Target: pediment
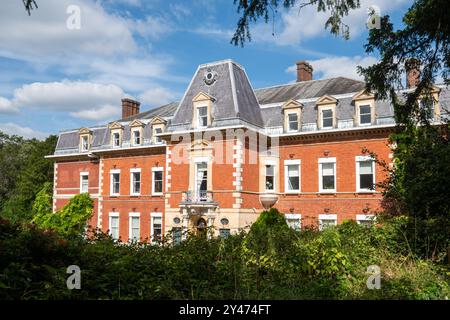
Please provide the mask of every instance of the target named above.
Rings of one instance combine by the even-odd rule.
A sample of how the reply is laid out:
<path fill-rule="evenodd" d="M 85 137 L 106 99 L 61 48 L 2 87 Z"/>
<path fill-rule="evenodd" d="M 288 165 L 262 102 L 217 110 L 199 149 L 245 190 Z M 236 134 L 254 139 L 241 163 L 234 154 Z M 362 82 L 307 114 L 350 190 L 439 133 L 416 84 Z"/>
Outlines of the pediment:
<path fill-rule="evenodd" d="M 210 147 L 210 144 L 205 140 L 196 140 L 198 141 L 194 141 L 191 145 L 191 150 L 205 149 L 206 148 Z"/>
<path fill-rule="evenodd" d="M 133 120 L 129 125 L 131 127 L 143 127 L 144 125 L 145 124 L 141 121 L 137 119 Z"/>
<path fill-rule="evenodd" d="M 327 95 L 321 97 L 316 101 L 316 105 L 331 104 L 337 104 L 338 100 L 331 96 Z"/>
<path fill-rule="evenodd" d="M 283 110 L 288 109 L 298 108 L 302 108 L 303 106 L 304 105 L 292 99 L 283 104 L 282 107 Z"/>
<path fill-rule="evenodd" d="M 150 125 L 162 124 L 166 125 L 165 124 L 168 122 L 162 118 L 158 116 L 157 116 L 153 118 L 150 123 L 152 124 Z"/>
<path fill-rule="evenodd" d="M 215 99 L 211 96 L 203 92 L 199 92 L 192 100 L 193 102 L 204 101 L 214 101 Z"/>
<path fill-rule="evenodd" d="M 78 129 L 80 130 L 78 131 L 80 135 L 85 134 L 90 134 L 93 132 L 88 128 L 80 128 L 82 129 Z"/>
<path fill-rule="evenodd" d="M 367 90 L 362 90 L 353 96 L 352 99 L 353 101 L 360 100 L 365 100 L 374 99 L 374 95 L 369 92 L 365 91 Z"/>
<path fill-rule="evenodd" d="M 123 129 L 123 125 L 122 125 L 118 122 L 116 121 L 112 123 L 109 126 L 109 128 L 110 130 L 115 129 Z"/>

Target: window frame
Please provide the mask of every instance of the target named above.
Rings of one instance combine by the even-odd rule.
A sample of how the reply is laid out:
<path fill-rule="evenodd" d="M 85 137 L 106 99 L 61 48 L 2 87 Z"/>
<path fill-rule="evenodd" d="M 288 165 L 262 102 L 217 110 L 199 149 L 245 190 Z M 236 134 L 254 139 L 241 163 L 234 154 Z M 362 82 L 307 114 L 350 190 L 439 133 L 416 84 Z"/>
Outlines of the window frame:
<path fill-rule="evenodd" d="M 323 231 L 323 225 L 322 221 L 325 220 L 334 220 L 334 226 L 337 226 L 337 214 L 319 214 L 318 218 L 319 222 L 319 231 Z"/>
<path fill-rule="evenodd" d="M 355 158 L 356 172 L 356 192 L 361 193 L 372 193 L 376 192 L 376 169 L 375 160 L 370 156 L 356 156 Z M 367 161 L 371 161 L 372 163 L 372 179 L 374 188 L 372 189 L 361 188 L 360 185 L 360 164 L 361 162 L 365 162 Z"/>
<path fill-rule="evenodd" d="M 163 133 L 163 128 L 161 127 L 156 127 L 153 129 L 154 143 L 157 144 L 163 144 L 163 139 L 162 141 L 161 137 L 155 135 L 158 134 Z M 162 132 L 157 132 L 159 130 Z"/>
<path fill-rule="evenodd" d="M 196 108 L 197 115 L 197 128 L 207 128 L 209 123 L 208 109 L 209 109 L 207 105 L 201 105 Z M 206 118 L 206 125 L 202 125 L 201 122 L 201 118 L 202 120 L 205 116 Z M 201 116 L 200 114 L 200 110 L 202 110 L 205 109 L 206 111 L 205 115 Z"/>
<path fill-rule="evenodd" d="M 163 195 L 164 189 L 164 168 L 162 167 L 153 167 L 152 170 L 152 195 L 156 196 L 160 196 Z M 155 189 L 155 181 L 156 183 L 155 177 L 155 173 L 157 172 L 161 172 L 161 192 L 156 192 Z"/>
<path fill-rule="evenodd" d="M 358 117 L 359 115 L 358 124 L 360 126 L 369 126 L 371 125 L 373 121 L 372 116 L 372 106 L 373 105 L 365 103 L 367 104 L 359 104 L 358 107 Z M 367 113 L 362 114 L 361 112 L 361 108 L 363 107 L 369 107 L 369 111 L 368 115 L 370 116 L 370 121 L 367 123 L 362 123 L 362 120 L 361 122 L 362 115 L 367 115 Z"/>
<path fill-rule="evenodd" d="M 110 196 L 120 196 L 120 190 L 121 180 L 120 169 L 112 169 L 114 170 L 110 170 Z M 114 192 L 114 181 L 113 176 L 114 174 L 118 174 L 119 176 L 119 183 L 118 181 L 119 187 L 119 192 L 117 193 Z"/>
<path fill-rule="evenodd" d="M 141 239 L 141 224 L 140 213 L 134 212 L 130 212 L 129 215 L 129 226 L 128 241 L 130 242 L 134 241 L 138 241 L 138 243 Z M 136 239 L 132 238 L 132 230 L 133 232 L 132 220 L 137 218 L 139 222 L 139 234 L 138 239 Z"/>
<path fill-rule="evenodd" d="M 80 194 L 83 193 L 89 193 L 89 172 L 80 172 L 80 188 L 79 190 Z M 83 177 L 87 177 L 87 190 L 85 191 L 83 191 Z"/>
<path fill-rule="evenodd" d="M 134 168 L 130 169 L 130 196 L 140 196 L 142 191 L 142 176 L 141 169 L 139 168 Z M 139 192 L 135 192 L 134 187 L 135 183 L 134 179 L 134 175 L 135 173 L 139 173 Z"/>
<path fill-rule="evenodd" d="M 90 136 L 86 134 L 80 136 L 80 152 L 88 152 L 90 149 L 90 144 L 89 139 L 90 141 Z M 83 146 L 85 146 L 84 142 L 86 139 L 86 148 Z"/>
<path fill-rule="evenodd" d="M 109 215 L 109 223 L 108 227 L 109 235 L 115 240 L 119 240 L 120 238 L 120 216 L 118 212 L 110 212 Z M 117 238 L 113 236 L 112 229 L 111 227 L 113 218 L 117 218 Z"/>
<path fill-rule="evenodd" d="M 291 228 L 296 231 L 301 231 L 302 229 L 302 215 L 300 214 L 291 213 L 289 214 L 284 214 L 286 222 L 290 228 Z M 292 227 L 293 226 L 289 225 L 288 220 L 298 220 L 299 226 L 299 228 L 297 229 L 292 228 Z"/>
<path fill-rule="evenodd" d="M 301 192 L 301 160 L 285 160 L 284 163 L 284 188 L 285 188 L 284 192 L 287 193 L 292 193 L 296 194 Z M 294 189 L 290 190 L 289 187 L 289 174 L 288 167 L 290 166 L 294 166 L 295 164 L 298 168 L 298 171 L 299 185 L 298 189 Z"/>
<path fill-rule="evenodd" d="M 155 229 L 154 226 L 154 219 L 157 218 L 161 218 L 161 241 L 163 238 L 163 223 L 164 225 L 163 217 L 161 212 L 151 212 L 150 215 L 150 239 L 151 243 L 155 243 L 154 234 Z"/>
<path fill-rule="evenodd" d="M 264 165 L 264 188 L 265 192 L 272 193 L 274 193 L 276 190 L 276 164 L 273 162 L 266 161 L 266 162 Z M 267 189 L 267 176 L 268 178 L 267 172 L 268 166 L 274 167 L 273 168 L 273 176 L 272 174 L 273 184 L 272 189 Z"/>
<path fill-rule="evenodd" d="M 318 161 L 318 166 L 319 186 L 319 193 L 336 193 L 337 191 L 337 182 L 336 159 L 335 157 L 331 157 L 329 158 L 319 158 Z M 334 180 L 334 188 L 332 189 L 324 189 L 323 186 L 323 164 L 329 164 L 331 163 L 333 164 Z"/>
<path fill-rule="evenodd" d="M 295 132 L 299 131 L 299 114 L 296 112 L 287 112 L 287 116 L 286 114 L 287 120 L 287 132 Z M 297 129 L 291 129 L 291 123 L 293 123 L 294 122 L 290 120 L 290 116 L 295 114 L 296 120 L 295 122 L 297 126 Z"/>
<path fill-rule="evenodd" d="M 132 141 L 132 145 L 134 146 L 138 146 L 142 145 L 142 134 L 140 128 L 136 128 L 138 129 L 132 129 L 131 131 L 132 135 L 131 139 Z M 138 133 L 139 137 L 139 143 L 136 143 L 136 133 Z"/>
<path fill-rule="evenodd" d="M 111 133 L 112 137 L 112 146 L 113 148 L 117 148 L 121 147 L 121 133 L 117 131 L 115 131 Z M 115 144 L 116 140 L 115 138 L 117 134 L 118 138 L 118 143 L 117 145 Z"/>
<path fill-rule="evenodd" d="M 321 129 L 333 129 L 334 127 L 334 121 L 335 123 L 334 116 L 334 108 L 332 107 L 324 107 L 320 109 L 321 125 Z M 331 111 L 331 126 L 324 126 L 324 111 Z M 329 119 L 328 117 L 325 119 Z"/>
<path fill-rule="evenodd" d="M 373 214 L 357 214 L 356 216 L 356 220 L 357 224 L 361 224 L 362 221 L 367 222 L 365 221 L 370 221 L 374 223 L 376 220 L 376 216 Z"/>

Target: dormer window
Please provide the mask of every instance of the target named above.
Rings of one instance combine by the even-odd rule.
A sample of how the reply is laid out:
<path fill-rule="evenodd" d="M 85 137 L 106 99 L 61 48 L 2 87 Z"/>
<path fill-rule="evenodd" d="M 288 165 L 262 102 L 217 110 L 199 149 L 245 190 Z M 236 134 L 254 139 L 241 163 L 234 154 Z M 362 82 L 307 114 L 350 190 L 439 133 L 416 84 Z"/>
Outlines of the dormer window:
<path fill-rule="evenodd" d="M 116 122 L 110 124 L 109 128 L 111 132 L 111 146 L 114 148 L 121 147 L 122 143 L 123 131 L 123 127 L 120 123 Z"/>
<path fill-rule="evenodd" d="M 333 110 L 331 109 L 324 109 L 326 110 L 322 110 L 322 128 L 325 129 L 333 128 Z"/>
<path fill-rule="evenodd" d="M 288 115 L 289 131 L 298 131 L 298 126 L 299 128 L 298 121 L 298 117 L 297 113 L 289 113 Z"/>
<path fill-rule="evenodd" d="M 192 124 L 194 128 L 206 128 L 211 124 L 212 120 L 212 109 L 213 103 L 215 99 L 207 94 L 200 91 L 192 100 L 193 104 L 193 119 Z"/>
<path fill-rule="evenodd" d="M 118 132 L 114 132 L 116 133 L 113 133 L 113 147 L 120 147 L 120 134 Z"/>
<path fill-rule="evenodd" d="M 357 126 L 368 126 L 376 123 L 375 118 L 376 115 L 375 110 L 375 100 L 373 95 L 364 90 L 354 95 L 352 99 L 355 106 L 354 125 Z"/>
<path fill-rule="evenodd" d="M 331 96 L 325 95 L 317 100 L 316 104 L 318 112 L 318 125 L 319 129 L 331 129 L 336 127 L 336 109 L 338 100 Z"/>
<path fill-rule="evenodd" d="M 157 136 L 164 132 L 166 125 L 167 121 L 160 117 L 156 117 L 151 121 L 152 129 L 152 142 L 155 144 L 162 144 L 163 142 L 162 138 L 159 136 Z"/>
<path fill-rule="evenodd" d="M 82 136 L 81 139 L 81 151 L 84 152 L 89 151 L 89 138 L 86 134 L 86 136 Z"/>
<path fill-rule="evenodd" d="M 197 108 L 198 116 L 197 115 L 198 123 L 197 127 L 202 128 L 207 127 L 208 121 L 207 108 L 206 106 L 202 106 Z"/>
<path fill-rule="evenodd" d="M 133 145 L 141 145 L 141 134 L 140 130 L 137 129 L 132 131 L 133 133 Z"/>
<path fill-rule="evenodd" d="M 131 132 L 131 145 L 135 146 L 139 146 L 143 144 L 143 131 L 144 123 L 137 119 L 134 119 L 129 125 Z"/>
<path fill-rule="evenodd" d="M 371 110 L 371 106 L 369 105 L 360 105 L 359 108 L 359 124 L 362 125 L 369 125 L 372 123 Z"/>
<path fill-rule="evenodd" d="M 302 104 L 294 100 L 290 100 L 283 104 L 282 108 L 284 115 L 285 120 L 284 121 L 284 130 L 287 132 L 295 132 L 299 131 L 300 125 L 301 112 Z"/>
<path fill-rule="evenodd" d="M 163 132 L 161 128 L 155 128 L 154 133 L 155 133 L 155 143 L 160 144 L 162 143 L 162 141 L 161 137 L 157 136 L 156 135 L 161 134 Z"/>
<path fill-rule="evenodd" d="M 83 128 L 79 130 L 80 139 L 79 142 L 79 148 L 80 152 L 87 152 L 91 149 L 92 133 L 89 129 L 85 128 Z"/>

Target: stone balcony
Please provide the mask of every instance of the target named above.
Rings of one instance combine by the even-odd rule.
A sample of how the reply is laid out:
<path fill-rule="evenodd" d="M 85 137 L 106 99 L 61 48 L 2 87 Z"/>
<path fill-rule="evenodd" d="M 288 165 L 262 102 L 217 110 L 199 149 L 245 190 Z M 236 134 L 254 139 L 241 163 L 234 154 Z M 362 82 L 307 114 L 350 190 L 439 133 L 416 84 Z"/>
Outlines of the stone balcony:
<path fill-rule="evenodd" d="M 191 191 L 183 191 L 182 194 L 182 199 L 180 203 L 181 208 L 182 207 L 217 207 L 218 203 L 214 201 L 213 196 L 213 192 L 211 191 L 197 191 L 199 192 Z"/>

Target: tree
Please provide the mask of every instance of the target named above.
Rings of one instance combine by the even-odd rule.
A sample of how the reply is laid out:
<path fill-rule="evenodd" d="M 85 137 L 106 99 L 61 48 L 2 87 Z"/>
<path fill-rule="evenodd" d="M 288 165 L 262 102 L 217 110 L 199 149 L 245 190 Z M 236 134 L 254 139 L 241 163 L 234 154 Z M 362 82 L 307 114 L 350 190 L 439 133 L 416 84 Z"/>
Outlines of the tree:
<path fill-rule="evenodd" d="M 259 19 L 263 19 L 267 23 L 271 17 L 274 21 L 278 8 L 282 6 L 287 9 L 294 7 L 298 2 L 299 6 L 299 11 L 306 6 L 316 6 L 318 12 L 328 12 L 330 15 L 325 24 L 325 28 L 329 28 L 331 33 L 335 35 L 341 35 L 348 40 L 349 36 L 349 27 L 341 20 L 344 16 L 348 15 L 349 11 L 360 7 L 360 0 L 343 0 L 339 1 L 331 0 L 307 0 L 305 3 L 298 0 L 234 0 L 234 4 L 238 3 L 237 8 L 238 13 L 243 13 L 238 21 L 236 30 L 232 38 L 231 43 L 243 46 L 246 41 L 251 41 L 250 22 L 255 22 Z"/>
<path fill-rule="evenodd" d="M 0 132 L 0 215 L 12 221 L 22 221 L 29 222 L 32 218 L 31 214 L 33 201 L 45 182 L 53 183 L 53 162 L 44 157 L 53 153 L 57 140 L 56 136 L 49 136 L 45 141 L 40 141 L 36 139 L 26 140 L 20 137 L 14 136 L 9 136 Z"/>
<path fill-rule="evenodd" d="M 33 206 L 33 210 L 36 214 L 33 219 L 34 223 L 43 229 L 51 229 L 56 231 L 63 236 L 67 236 L 82 235 L 85 231 L 87 224 L 93 213 L 93 202 L 88 193 L 79 194 L 73 197 L 60 211 L 53 213 L 51 209 L 51 188 L 50 184 L 45 184 L 41 191 L 38 194 Z"/>
<path fill-rule="evenodd" d="M 23 0 L 23 5 L 24 3 L 25 8 L 29 15 L 31 15 L 31 10 L 36 9 L 38 8 L 37 4 L 35 0 Z"/>

